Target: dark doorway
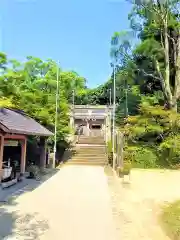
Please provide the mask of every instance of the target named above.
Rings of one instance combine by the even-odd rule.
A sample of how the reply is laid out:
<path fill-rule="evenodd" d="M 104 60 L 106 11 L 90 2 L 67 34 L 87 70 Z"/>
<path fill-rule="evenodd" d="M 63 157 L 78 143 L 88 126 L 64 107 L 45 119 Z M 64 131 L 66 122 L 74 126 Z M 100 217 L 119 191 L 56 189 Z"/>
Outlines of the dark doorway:
<path fill-rule="evenodd" d="M 4 146 L 3 162 L 4 160 L 5 162 L 9 160 L 7 159 L 11 159 L 11 161 L 17 161 L 20 166 L 21 158 L 21 146 L 19 145 L 17 146 Z"/>
<path fill-rule="evenodd" d="M 99 124 L 92 124 L 91 129 L 101 129 L 101 125 Z"/>

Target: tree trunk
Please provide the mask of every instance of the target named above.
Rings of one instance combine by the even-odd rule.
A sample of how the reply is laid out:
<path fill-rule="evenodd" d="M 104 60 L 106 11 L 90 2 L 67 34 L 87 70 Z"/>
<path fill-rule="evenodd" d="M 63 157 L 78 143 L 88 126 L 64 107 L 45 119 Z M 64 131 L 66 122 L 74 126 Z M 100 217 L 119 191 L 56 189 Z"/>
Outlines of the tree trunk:
<path fill-rule="evenodd" d="M 163 22 L 163 26 L 164 42 L 164 61 L 165 65 L 164 82 L 164 90 L 165 94 L 168 104 L 169 108 L 175 110 L 177 106 L 177 102 L 173 95 L 171 91 L 170 82 L 170 71 L 169 54 L 169 47 L 168 30 L 168 26 L 167 13 Z"/>
<path fill-rule="evenodd" d="M 177 99 L 174 95 L 171 103 L 171 104 L 169 108 L 170 109 L 176 112 L 177 112 Z"/>
<path fill-rule="evenodd" d="M 175 92 L 174 96 L 175 94 L 177 101 L 180 97 L 180 30 L 178 30 L 178 37 L 177 42 L 176 53 L 175 68 Z"/>

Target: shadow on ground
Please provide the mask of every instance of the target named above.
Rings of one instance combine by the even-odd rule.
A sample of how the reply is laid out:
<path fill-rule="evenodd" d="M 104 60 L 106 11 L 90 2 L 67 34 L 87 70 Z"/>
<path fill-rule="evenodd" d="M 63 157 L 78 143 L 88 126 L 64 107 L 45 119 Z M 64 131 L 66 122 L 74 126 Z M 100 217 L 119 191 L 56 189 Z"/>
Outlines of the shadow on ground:
<path fill-rule="evenodd" d="M 42 185 L 43 183 L 47 181 L 57 173 L 60 169 L 54 169 L 46 175 L 42 176 L 42 180 L 38 181 L 30 179 L 25 179 L 24 181 L 9 188 L 8 189 L 0 190 L 0 201 L 1 199 L 0 206 L 0 240 L 28 240 L 38 240 L 41 235 L 49 228 L 47 220 L 42 218 L 39 214 L 35 212 L 30 214 L 28 212 L 28 208 L 26 215 L 19 210 L 17 210 L 17 198 L 24 193 L 31 192 Z M 31 203 L 34 204 L 36 203 Z"/>
<path fill-rule="evenodd" d="M 7 210 L 5 205 L 4 207 L 0 208 L 0 239 L 5 240 L 15 239 L 19 240 L 23 239 L 32 240 L 39 239 L 39 238 L 44 232 L 48 230 L 49 226 L 48 225 L 48 221 L 40 219 L 40 218 L 37 213 L 29 214 L 24 214 L 24 215 L 17 211 L 9 212 Z M 18 228 L 15 227 L 18 226 Z"/>

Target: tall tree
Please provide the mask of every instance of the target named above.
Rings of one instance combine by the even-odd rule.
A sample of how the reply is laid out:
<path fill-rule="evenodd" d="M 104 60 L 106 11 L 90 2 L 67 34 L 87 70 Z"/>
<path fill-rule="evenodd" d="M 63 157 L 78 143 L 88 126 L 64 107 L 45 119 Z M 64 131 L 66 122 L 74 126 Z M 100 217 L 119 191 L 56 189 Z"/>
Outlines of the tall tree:
<path fill-rule="evenodd" d="M 170 109 L 177 111 L 177 102 L 180 97 L 180 24 L 179 19 L 180 15 L 178 11 L 179 9 L 179 1 L 177 0 L 170 1 L 166 0 L 161 1 L 159 0 L 151 0 L 147 1 L 143 0 L 140 0 L 133 3 L 133 14 L 129 17 L 131 17 L 132 25 L 136 30 L 140 30 L 141 35 L 140 35 L 143 40 L 139 46 L 136 50 L 136 54 L 141 53 L 141 55 L 147 56 L 151 61 L 152 67 L 155 71 L 153 74 L 146 71 L 146 69 L 142 69 L 145 76 L 153 76 L 154 79 L 158 79 L 161 85 L 162 90 L 166 101 L 166 106 Z M 138 24 L 138 29 L 136 23 L 135 25 L 135 20 L 137 20 L 143 24 Z"/>

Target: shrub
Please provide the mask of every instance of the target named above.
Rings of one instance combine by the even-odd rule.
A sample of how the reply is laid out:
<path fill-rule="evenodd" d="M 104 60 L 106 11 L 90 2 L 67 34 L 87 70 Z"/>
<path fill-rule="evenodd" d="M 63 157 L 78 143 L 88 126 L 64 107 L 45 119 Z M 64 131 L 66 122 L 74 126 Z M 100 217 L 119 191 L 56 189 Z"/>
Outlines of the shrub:
<path fill-rule="evenodd" d="M 159 148 L 160 154 L 161 152 L 161 157 L 167 164 L 169 166 L 174 168 L 176 166 L 178 167 L 180 163 L 180 135 L 175 135 L 177 136 L 170 136 L 164 141 L 160 144 Z"/>
<path fill-rule="evenodd" d="M 130 146 L 132 147 L 127 147 L 125 151 L 125 161 L 128 160 L 132 162 L 133 167 L 144 168 L 154 168 L 158 166 L 158 158 L 154 150 L 150 148 L 142 146 Z"/>
<path fill-rule="evenodd" d="M 153 101 L 151 101 L 147 104 L 146 100 L 139 105 L 139 115 L 135 116 L 131 116 L 127 118 L 126 124 L 123 129 L 125 137 L 127 146 L 125 150 L 124 158 L 128 159 L 132 162 L 134 167 L 147 168 L 163 167 L 180 168 L 180 135 L 176 135 L 180 130 L 180 114 L 169 110 L 165 110 L 163 106 L 159 106 L 156 102 L 155 105 L 151 105 Z M 147 100 L 147 97 L 144 98 Z"/>
<path fill-rule="evenodd" d="M 146 148 L 140 148 L 136 153 L 134 157 L 134 163 L 136 167 L 151 168 L 153 168 L 157 167 L 157 156 L 154 152 L 153 150 Z"/>
<path fill-rule="evenodd" d="M 119 167 L 117 168 L 117 172 L 120 177 L 122 176 L 123 177 L 125 175 L 131 174 L 130 173 L 132 167 L 132 163 L 130 161 L 126 161 L 125 163 L 124 161 L 123 167 Z"/>

